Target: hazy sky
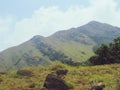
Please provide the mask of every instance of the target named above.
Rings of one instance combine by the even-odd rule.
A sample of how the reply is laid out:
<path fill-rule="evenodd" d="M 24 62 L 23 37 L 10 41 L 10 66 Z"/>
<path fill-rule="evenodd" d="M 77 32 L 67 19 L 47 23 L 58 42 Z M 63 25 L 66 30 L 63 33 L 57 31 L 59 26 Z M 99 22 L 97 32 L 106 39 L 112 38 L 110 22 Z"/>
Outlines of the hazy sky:
<path fill-rule="evenodd" d="M 67 29 L 73 27 L 77 27 L 82 25 L 92 20 L 94 20 L 102 22 L 111 24 L 116 26 L 120 26 L 120 0 L 0 0 L 0 51 L 5 49 L 9 47 L 17 45 L 31 38 L 35 35 L 39 35 L 46 36 L 50 35 L 55 32 L 61 30 Z"/>

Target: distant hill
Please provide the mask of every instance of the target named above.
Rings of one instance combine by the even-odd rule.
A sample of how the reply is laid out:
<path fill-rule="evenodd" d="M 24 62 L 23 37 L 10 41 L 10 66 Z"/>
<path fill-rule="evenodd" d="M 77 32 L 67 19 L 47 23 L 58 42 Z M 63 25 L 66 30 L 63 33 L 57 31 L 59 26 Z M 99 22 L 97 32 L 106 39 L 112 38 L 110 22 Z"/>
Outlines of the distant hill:
<path fill-rule="evenodd" d="M 86 60 L 93 55 L 94 55 L 93 48 L 94 46 L 99 45 L 103 43 L 108 43 L 112 41 L 115 38 L 119 36 L 120 36 L 120 28 L 107 24 L 98 22 L 96 21 L 92 21 L 90 22 L 77 28 L 72 28 L 68 30 L 65 30 L 57 32 L 54 34 L 48 37 L 43 37 L 38 35 L 18 46 L 10 48 L 0 53 L 0 71 L 3 71 L 13 69 L 18 69 L 24 67 L 30 66 L 47 65 L 57 60 L 62 61 L 67 60 L 71 60 L 75 62 L 81 62 Z"/>

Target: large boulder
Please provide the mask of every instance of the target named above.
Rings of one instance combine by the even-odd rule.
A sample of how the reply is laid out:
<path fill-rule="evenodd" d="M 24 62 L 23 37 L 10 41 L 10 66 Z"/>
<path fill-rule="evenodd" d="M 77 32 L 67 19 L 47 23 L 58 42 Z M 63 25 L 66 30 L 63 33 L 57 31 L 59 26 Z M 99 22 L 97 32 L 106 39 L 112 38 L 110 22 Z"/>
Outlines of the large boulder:
<path fill-rule="evenodd" d="M 63 80 L 57 76 L 53 74 L 48 74 L 45 81 L 44 86 L 47 90 L 69 90 L 69 87 L 65 84 L 64 80 Z"/>

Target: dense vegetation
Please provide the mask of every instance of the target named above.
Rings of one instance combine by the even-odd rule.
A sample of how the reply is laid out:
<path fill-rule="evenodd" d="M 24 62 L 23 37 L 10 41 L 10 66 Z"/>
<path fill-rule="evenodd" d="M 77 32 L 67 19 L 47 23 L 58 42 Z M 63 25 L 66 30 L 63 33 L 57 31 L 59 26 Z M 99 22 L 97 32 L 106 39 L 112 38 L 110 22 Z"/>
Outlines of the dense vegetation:
<path fill-rule="evenodd" d="M 97 65 L 107 64 L 120 63 L 120 37 L 119 37 L 115 39 L 114 38 L 113 42 L 108 45 L 102 44 L 95 52 L 96 55 L 90 58 L 89 60 L 92 64 Z"/>

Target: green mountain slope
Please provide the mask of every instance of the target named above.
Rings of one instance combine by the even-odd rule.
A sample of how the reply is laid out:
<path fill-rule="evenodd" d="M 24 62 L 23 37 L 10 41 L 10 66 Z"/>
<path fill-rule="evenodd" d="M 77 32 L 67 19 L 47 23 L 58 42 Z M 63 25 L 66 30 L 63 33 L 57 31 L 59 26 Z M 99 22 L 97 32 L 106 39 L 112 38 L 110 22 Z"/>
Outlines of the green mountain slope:
<path fill-rule="evenodd" d="M 87 24 L 77 28 L 70 28 L 72 29 L 57 32 L 49 37 L 35 36 L 30 40 L 18 46 L 10 48 L 0 53 L 0 71 L 3 71 L 13 69 L 17 69 L 29 66 L 47 65 L 57 60 L 62 61 L 67 60 L 71 60 L 75 62 L 81 62 L 86 60 L 93 55 L 94 55 L 93 51 L 93 47 L 102 43 L 107 43 L 112 41 L 115 37 L 120 36 L 120 28 L 112 26 L 107 24 L 101 23 L 94 21 L 92 21 Z"/>
<path fill-rule="evenodd" d="M 25 43 L 20 45 L 16 47 L 11 48 L 6 50 L 0 54 L 0 63 L 1 61 L 0 66 L 2 71 L 7 70 L 25 67 L 28 66 L 34 66 L 34 65 L 36 66 L 40 64 L 45 65 L 46 65 L 52 62 L 46 57 L 44 57 L 40 51 L 34 47 L 34 44 L 32 42 L 28 41 L 29 42 L 25 42 Z"/>
<path fill-rule="evenodd" d="M 81 62 L 86 60 L 93 55 L 94 55 L 92 48 L 94 46 L 90 45 L 90 46 L 77 43 L 73 42 L 67 42 L 69 43 L 64 43 L 60 45 L 58 45 L 57 49 L 62 51 L 68 56 L 71 58 L 72 58 L 72 60 L 77 62 Z"/>

